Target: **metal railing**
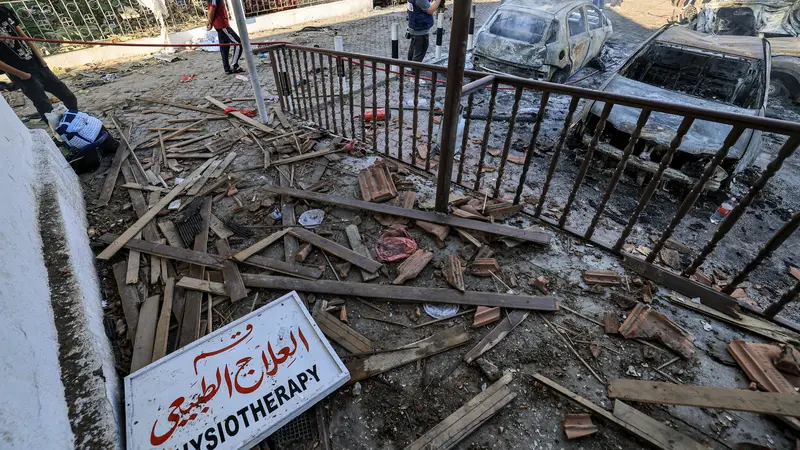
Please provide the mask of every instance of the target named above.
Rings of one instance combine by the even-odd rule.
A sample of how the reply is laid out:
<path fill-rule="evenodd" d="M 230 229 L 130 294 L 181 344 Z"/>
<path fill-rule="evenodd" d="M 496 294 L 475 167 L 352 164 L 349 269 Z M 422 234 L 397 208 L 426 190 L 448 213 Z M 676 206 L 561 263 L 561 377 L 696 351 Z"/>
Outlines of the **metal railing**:
<path fill-rule="evenodd" d="M 126 40 L 144 37 L 158 36 L 162 31 L 162 20 L 166 31 L 170 33 L 202 26 L 206 23 L 206 0 L 4 0 L 0 3 L 12 9 L 20 20 L 22 29 L 31 37 L 55 40 L 86 41 L 99 41 L 117 39 Z M 246 16 L 252 16 L 319 4 L 328 3 L 337 0 L 243 0 Z M 49 54 L 72 50 L 81 46 L 61 44 L 39 44 Z M 152 10 L 160 11 L 160 7 L 151 8 L 145 5 L 163 5 L 166 9 L 163 15 L 155 14 Z M 228 9 L 232 18 L 232 10 L 229 5 Z"/>
<path fill-rule="evenodd" d="M 677 208 L 668 226 L 660 232 L 653 248 L 643 261 L 636 260 L 634 270 L 648 272 L 648 277 L 668 280 L 680 275 L 680 286 L 669 287 L 733 315 L 738 302 L 729 295 L 800 226 L 800 213 L 795 213 L 763 246 L 756 255 L 720 292 L 687 279 L 703 265 L 791 154 L 800 146 L 800 123 L 699 108 L 502 75 L 465 71 L 465 77 L 473 81 L 463 87 L 461 110 L 465 108 L 463 130 L 456 142 L 457 156 L 451 175 L 456 184 L 495 199 L 505 199 L 514 205 L 525 204 L 524 210 L 536 218 L 629 259 L 633 256 L 622 250 L 656 191 L 663 183 L 682 141 L 694 123 L 705 121 L 728 126 L 727 136 L 702 170 Z M 358 139 L 379 154 L 433 173 L 441 162 L 435 158 L 436 95 L 442 92 L 447 68 L 408 61 L 292 45 L 268 47 L 283 109 L 334 133 Z M 709 185 L 738 138 L 750 130 L 781 135 L 786 138 L 777 154 L 682 273 L 674 274 L 655 259 Z M 622 231 L 613 239 L 598 237 L 599 224 L 633 155 L 644 127 L 653 114 L 667 114 L 679 118 L 679 124 L 668 147 L 663 149 Z M 636 108 L 638 119 L 585 229 L 568 223 L 590 168 L 601 161 L 596 155 L 598 146 L 609 138 L 603 133 L 612 110 L 621 107 Z M 573 164 L 565 164 L 565 151 L 580 103 L 589 101 L 601 102 L 596 123 L 587 130 L 587 149 L 575 152 L 580 164 L 576 174 Z M 765 311 L 741 302 L 740 307 L 772 318 L 800 292 L 800 281 Z M 539 142 L 543 126 L 558 129 L 556 142 Z M 564 201 L 561 215 L 553 217 L 545 207 L 548 201 Z M 548 162 L 534 165 L 534 155 L 539 150 L 552 153 Z M 490 143 L 501 130 L 502 148 L 492 148 Z M 534 114 L 526 119 L 520 111 L 523 100 Z M 437 190 L 437 197 L 449 197 L 449 187 Z M 379 108 L 386 111 L 385 121 L 376 120 Z M 557 122 L 551 116 L 553 110 L 565 112 Z M 487 109 L 485 115 L 475 114 L 479 103 Z M 511 156 L 513 147 L 522 148 L 522 156 Z M 430 101 L 422 108 L 421 95 L 427 93 Z M 559 181 L 559 191 L 567 195 L 553 194 L 553 186 Z M 490 164 L 490 157 L 498 162 L 496 167 Z M 474 125 L 479 121 L 485 122 L 481 128 Z M 612 230 L 602 230 L 607 237 Z M 365 120 L 370 112 L 373 120 Z M 410 118 L 410 134 L 406 130 Z"/>

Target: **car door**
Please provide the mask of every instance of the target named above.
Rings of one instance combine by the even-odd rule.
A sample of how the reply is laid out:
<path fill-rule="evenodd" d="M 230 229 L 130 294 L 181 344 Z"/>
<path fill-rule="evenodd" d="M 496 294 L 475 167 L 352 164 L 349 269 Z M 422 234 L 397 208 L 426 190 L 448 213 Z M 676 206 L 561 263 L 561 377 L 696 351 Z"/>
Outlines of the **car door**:
<path fill-rule="evenodd" d="M 584 64 L 589 48 L 589 34 L 587 29 L 586 16 L 582 5 L 570 11 L 567 15 L 567 27 L 569 47 L 569 52 L 571 63 L 570 75 L 580 69 Z"/>
<path fill-rule="evenodd" d="M 585 5 L 585 11 L 587 22 L 587 30 L 589 38 L 589 48 L 584 63 L 588 63 L 592 59 L 599 55 L 606 40 L 605 19 L 600 11 L 593 6 Z"/>

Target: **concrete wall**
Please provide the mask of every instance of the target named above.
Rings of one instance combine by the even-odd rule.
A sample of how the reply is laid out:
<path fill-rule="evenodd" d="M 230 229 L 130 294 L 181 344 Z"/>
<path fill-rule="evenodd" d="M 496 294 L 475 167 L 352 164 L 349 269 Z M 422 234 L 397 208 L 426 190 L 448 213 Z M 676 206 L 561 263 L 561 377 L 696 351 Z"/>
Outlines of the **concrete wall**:
<path fill-rule="evenodd" d="M 257 16 L 254 23 L 248 24 L 248 32 L 252 34 L 296 25 L 302 23 L 359 13 L 372 10 L 372 0 L 343 0 L 336 2 L 293 9 Z M 86 64 L 104 62 L 131 56 L 151 54 L 160 51 L 162 47 L 126 47 L 111 46 L 107 47 L 96 47 L 45 57 L 50 67 L 71 68 Z M 176 44 L 189 43 L 192 39 L 206 36 L 205 26 L 175 33 L 169 35 L 169 42 Z M 163 43 L 159 37 L 126 41 L 126 43 L 158 44 Z M 231 14 L 231 25 L 236 28 L 232 13 Z"/>
<path fill-rule="evenodd" d="M 4 99 L 0 96 L 0 205 L 0 308 L 0 375 L 3 387 L 0 391 L 0 449 L 120 448 L 121 414 L 118 379 L 109 342 L 104 332 L 101 298 L 93 257 L 86 233 L 86 221 L 80 182 L 46 132 L 41 130 L 29 131 L 19 120 Z"/>

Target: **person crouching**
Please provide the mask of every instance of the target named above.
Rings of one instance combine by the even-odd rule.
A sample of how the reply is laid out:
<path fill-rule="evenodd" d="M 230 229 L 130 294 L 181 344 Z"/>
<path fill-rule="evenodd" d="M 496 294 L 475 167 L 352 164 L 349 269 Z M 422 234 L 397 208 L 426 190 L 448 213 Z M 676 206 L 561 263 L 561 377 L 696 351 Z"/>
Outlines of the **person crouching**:
<path fill-rule="evenodd" d="M 57 139 L 63 143 L 62 154 L 77 174 L 87 173 L 93 171 L 99 167 L 102 155 L 114 153 L 118 146 L 116 139 L 109 133 L 100 120 L 86 113 L 69 109 L 62 113 L 54 112 L 45 113 L 48 124 L 55 134 Z"/>

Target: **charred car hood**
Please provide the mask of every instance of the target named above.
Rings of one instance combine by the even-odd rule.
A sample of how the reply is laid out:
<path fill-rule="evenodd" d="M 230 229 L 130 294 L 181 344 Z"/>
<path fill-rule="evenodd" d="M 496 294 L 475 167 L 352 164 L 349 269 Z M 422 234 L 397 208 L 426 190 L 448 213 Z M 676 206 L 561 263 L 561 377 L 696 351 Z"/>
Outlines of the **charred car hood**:
<path fill-rule="evenodd" d="M 629 79 L 616 74 L 604 89 L 606 92 L 698 107 L 719 111 L 723 111 L 755 116 L 759 111 L 742 108 L 663 89 Z M 687 153 L 699 155 L 712 155 L 718 151 L 732 127 L 729 125 L 701 120 L 696 120 L 682 141 L 679 150 Z M 669 146 L 682 119 L 680 116 L 657 112 L 653 112 L 642 131 L 640 138 L 662 146 Z M 608 120 L 615 128 L 629 134 L 634 131 L 641 109 L 614 104 Z M 742 157 L 750 136 L 746 132 L 729 151 L 728 157 L 737 159 Z M 592 106 L 591 112 L 599 117 L 605 103 L 595 102 Z"/>
<path fill-rule="evenodd" d="M 544 64 L 547 51 L 545 45 L 541 43 L 533 44 L 523 42 L 494 35 L 486 31 L 481 31 L 478 35 L 474 50 L 474 54 L 503 62 L 524 68 L 536 68 L 540 67 Z"/>

